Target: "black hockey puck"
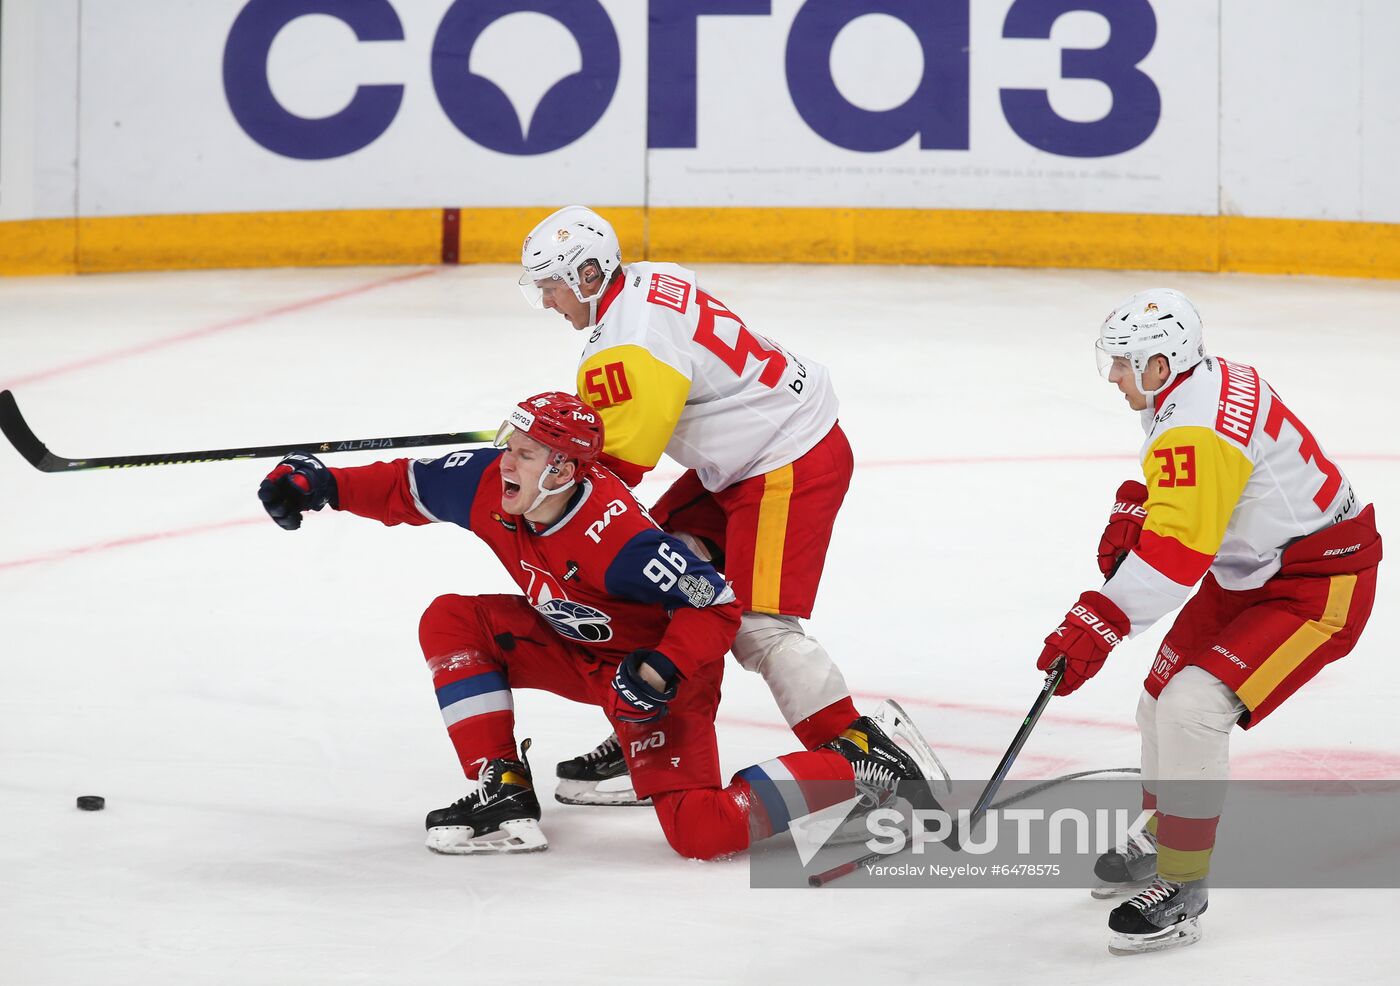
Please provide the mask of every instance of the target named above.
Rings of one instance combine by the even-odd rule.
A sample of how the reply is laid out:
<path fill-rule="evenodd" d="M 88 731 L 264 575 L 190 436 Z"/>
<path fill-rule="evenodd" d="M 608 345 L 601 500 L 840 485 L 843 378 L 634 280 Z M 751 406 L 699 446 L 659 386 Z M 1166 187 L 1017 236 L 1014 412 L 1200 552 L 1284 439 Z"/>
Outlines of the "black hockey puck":
<path fill-rule="evenodd" d="M 105 798 L 101 796 L 88 795 L 86 796 L 79 796 L 76 800 L 76 805 L 78 809 L 86 811 L 97 811 L 102 810 L 105 806 Z"/>

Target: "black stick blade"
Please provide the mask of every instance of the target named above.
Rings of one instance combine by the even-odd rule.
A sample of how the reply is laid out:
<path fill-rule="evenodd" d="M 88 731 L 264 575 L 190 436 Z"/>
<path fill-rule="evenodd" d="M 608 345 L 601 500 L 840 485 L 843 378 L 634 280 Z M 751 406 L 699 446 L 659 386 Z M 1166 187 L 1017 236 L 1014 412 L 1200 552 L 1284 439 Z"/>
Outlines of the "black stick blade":
<path fill-rule="evenodd" d="M 22 456 L 34 467 L 46 472 L 63 471 L 63 464 L 52 455 L 46 447 L 35 435 L 23 418 L 13 394 L 8 390 L 0 391 L 0 430 Z"/>

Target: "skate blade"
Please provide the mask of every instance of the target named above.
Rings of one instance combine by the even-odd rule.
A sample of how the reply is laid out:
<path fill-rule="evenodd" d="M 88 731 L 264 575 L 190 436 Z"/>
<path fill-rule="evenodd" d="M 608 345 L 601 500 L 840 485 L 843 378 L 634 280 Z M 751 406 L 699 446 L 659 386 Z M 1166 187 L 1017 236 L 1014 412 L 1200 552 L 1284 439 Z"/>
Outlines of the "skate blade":
<path fill-rule="evenodd" d="M 470 826 L 442 826 L 428 830 L 425 845 L 429 850 L 439 854 L 456 855 L 538 852 L 548 849 L 548 843 L 537 820 L 527 818 L 503 822 L 497 831 L 478 837 L 472 836 Z"/>
<path fill-rule="evenodd" d="M 1158 951 L 1192 944 L 1200 940 L 1202 932 L 1197 918 L 1189 918 L 1156 934 L 1136 936 L 1117 934 L 1112 935 L 1109 945 L 1109 952 L 1114 955 L 1131 955 Z"/>
<path fill-rule="evenodd" d="M 872 719 L 916 761 L 934 793 L 951 794 L 952 786 L 949 773 L 911 717 L 895 700 L 884 700 L 873 714 Z"/>
<path fill-rule="evenodd" d="M 1135 895 L 1151 886 L 1155 882 L 1152 877 L 1141 881 L 1136 881 L 1118 884 L 1103 883 L 1091 889 L 1091 895 L 1094 899 L 1106 900 Z"/>
<path fill-rule="evenodd" d="M 599 782 L 559 779 L 555 791 L 555 799 L 563 804 L 593 806 L 648 806 L 652 803 L 650 798 L 639 800 L 630 784 L 625 787 L 613 790 L 602 790 Z"/>

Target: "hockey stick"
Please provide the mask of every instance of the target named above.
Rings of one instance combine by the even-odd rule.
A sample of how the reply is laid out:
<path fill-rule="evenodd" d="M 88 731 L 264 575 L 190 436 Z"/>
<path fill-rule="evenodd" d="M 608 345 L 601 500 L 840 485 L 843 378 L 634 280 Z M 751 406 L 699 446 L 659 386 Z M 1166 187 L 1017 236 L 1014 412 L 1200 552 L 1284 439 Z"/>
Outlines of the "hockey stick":
<path fill-rule="evenodd" d="M 1048 704 L 1064 674 L 1065 660 L 1062 656 L 1054 662 L 1043 683 L 1039 694 L 968 817 L 967 835 L 974 831 Z M 812 887 L 822 887 L 866 865 L 894 854 L 875 851 L 810 877 L 807 884 Z M 949 833 L 942 841 L 953 851 L 961 851 L 960 836 L 955 821 Z M 905 848 L 911 840 L 906 839 Z"/>
<path fill-rule="evenodd" d="M 1042 686 L 1041 692 L 1036 699 L 970 814 L 968 818 L 967 835 L 974 831 L 1011 768 L 1053 695 L 1064 674 L 1065 668 L 1065 658 L 1062 654 L 1052 665 Z M 947 841 L 950 849 L 958 852 L 961 848 L 959 834 L 955 823 Z"/>
<path fill-rule="evenodd" d="M 362 450 L 472 444 L 494 440 L 496 430 L 334 441 L 325 441 L 185 452 L 72 459 L 54 454 L 37 438 L 24 419 L 11 391 L 0 391 L 0 430 L 22 456 L 36 468 L 49 473 L 85 470 L 218 461 L 280 456 L 296 451 L 311 451 L 319 454 Z"/>

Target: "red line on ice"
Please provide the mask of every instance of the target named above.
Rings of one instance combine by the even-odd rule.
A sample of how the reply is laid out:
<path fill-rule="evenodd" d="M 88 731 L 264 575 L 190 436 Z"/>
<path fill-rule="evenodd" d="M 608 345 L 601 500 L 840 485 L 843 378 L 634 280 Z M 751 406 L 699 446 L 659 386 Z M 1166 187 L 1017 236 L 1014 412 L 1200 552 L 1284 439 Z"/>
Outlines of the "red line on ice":
<path fill-rule="evenodd" d="M 84 555 L 157 541 L 175 539 L 243 526 L 267 522 L 264 518 L 252 517 L 199 525 L 188 528 L 130 536 L 124 538 L 66 549 L 26 558 L 0 562 L 0 570 L 16 568 L 49 562 L 62 561 Z"/>
<path fill-rule="evenodd" d="M 203 338 L 232 329 L 255 324 L 289 314 L 397 284 L 433 275 L 440 272 L 441 268 L 431 268 L 403 273 L 280 306 L 264 311 L 229 319 L 186 332 L 111 351 L 47 369 L 34 372 L 0 383 L 0 389 L 10 389 L 27 384 Z"/>

